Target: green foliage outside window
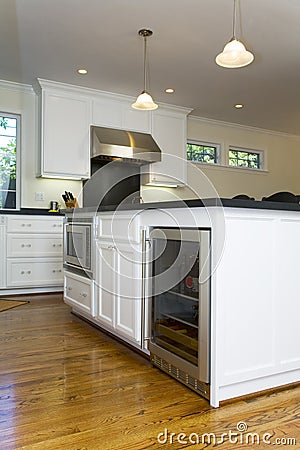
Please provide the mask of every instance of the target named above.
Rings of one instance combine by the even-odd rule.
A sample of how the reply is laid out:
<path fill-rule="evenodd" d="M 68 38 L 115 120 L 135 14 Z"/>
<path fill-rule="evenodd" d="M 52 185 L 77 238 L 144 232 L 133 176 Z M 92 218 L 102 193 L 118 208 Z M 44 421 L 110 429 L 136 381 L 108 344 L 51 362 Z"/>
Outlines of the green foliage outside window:
<path fill-rule="evenodd" d="M 236 150 L 230 149 L 229 152 L 229 166 L 242 167 L 258 169 L 261 168 L 260 155 L 259 153 L 241 150 Z"/>
<path fill-rule="evenodd" d="M 213 163 L 213 164 L 217 163 L 217 147 L 208 145 L 197 144 L 187 143 L 187 158 L 189 161 L 207 163 Z"/>
<path fill-rule="evenodd" d="M 15 207 L 16 189 L 16 176 L 17 156 L 16 152 L 17 140 L 17 120 L 18 119 L 4 116 L 0 116 L 0 208 L 8 208 Z"/>

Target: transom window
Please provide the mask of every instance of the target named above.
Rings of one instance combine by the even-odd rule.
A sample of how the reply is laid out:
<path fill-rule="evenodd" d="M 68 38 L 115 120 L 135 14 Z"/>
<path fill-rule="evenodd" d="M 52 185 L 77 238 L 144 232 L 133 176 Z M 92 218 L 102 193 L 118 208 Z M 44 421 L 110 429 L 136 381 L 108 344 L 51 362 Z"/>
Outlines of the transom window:
<path fill-rule="evenodd" d="M 218 144 L 188 142 L 187 145 L 187 160 L 195 162 L 207 163 L 214 164 L 218 163 L 220 147 L 220 145 Z"/>
<path fill-rule="evenodd" d="M 19 116 L 4 113 L 0 113 L 0 209 L 17 209 L 18 200 L 18 194 L 17 190 L 18 182 L 18 162 L 17 153 L 19 129 Z"/>
<path fill-rule="evenodd" d="M 249 168 L 252 169 L 262 169 L 262 154 L 261 152 L 243 149 L 240 149 L 231 147 L 229 150 L 229 166 Z"/>

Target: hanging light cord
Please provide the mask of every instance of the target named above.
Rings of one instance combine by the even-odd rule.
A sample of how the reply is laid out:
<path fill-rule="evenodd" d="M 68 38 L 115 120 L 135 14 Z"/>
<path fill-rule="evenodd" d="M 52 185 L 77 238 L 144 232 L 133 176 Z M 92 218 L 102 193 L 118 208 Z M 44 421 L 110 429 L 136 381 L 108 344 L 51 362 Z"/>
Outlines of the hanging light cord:
<path fill-rule="evenodd" d="M 234 0 L 234 5 L 233 20 L 233 39 L 236 39 L 236 31 L 235 33 L 236 25 L 236 0 Z"/>
<path fill-rule="evenodd" d="M 147 57 L 146 40 L 147 36 L 145 34 L 143 35 L 144 39 L 144 91 L 147 92 L 147 61 Z"/>

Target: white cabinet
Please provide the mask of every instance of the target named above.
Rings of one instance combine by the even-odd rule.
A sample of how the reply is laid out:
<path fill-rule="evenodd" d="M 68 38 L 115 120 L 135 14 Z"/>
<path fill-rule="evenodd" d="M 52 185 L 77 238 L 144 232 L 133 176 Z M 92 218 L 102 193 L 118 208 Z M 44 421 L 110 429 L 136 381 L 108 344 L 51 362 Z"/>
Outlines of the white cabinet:
<path fill-rule="evenodd" d="M 94 317 L 94 282 L 88 278 L 80 276 L 76 274 L 65 271 L 64 278 L 64 301 L 72 307 L 82 312 L 86 315 Z"/>
<path fill-rule="evenodd" d="M 139 214 L 134 211 L 119 211 L 114 214 L 106 213 L 101 214 L 97 217 L 96 244 L 96 318 L 97 322 L 117 335 L 137 345 L 141 343 L 141 329 L 143 320 L 141 319 L 142 269 L 141 237 L 139 223 Z"/>
<path fill-rule="evenodd" d="M 98 126 L 126 129 L 126 130 L 150 133 L 151 129 L 151 113 L 144 111 L 140 111 L 134 110 L 131 106 L 132 102 L 127 99 L 106 94 L 102 96 L 99 95 L 94 97 L 92 103 L 92 124 Z"/>
<path fill-rule="evenodd" d="M 62 286 L 63 282 L 63 217 L 10 215 L 6 217 L 7 224 L 6 231 L 6 288 L 28 288 L 56 286 Z"/>
<path fill-rule="evenodd" d="M 58 178 L 85 179 L 89 178 L 90 174 L 90 156 L 89 143 L 90 109 L 91 101 L 89 97 L 80 92 L 80 89 L 43 80 L 39 80 L 41 88 L 40 97 L 41 133 L 41 151 L 38 171 L 38 175 L 50 178 Z"/>
<path fill-rule="evenodd" d="M 185 185 L 187 181 L 186 146 L 187 139 L 186 134 L 186 118 L 190 110 L 183 108 L 161 106 L 157 110 L 152 112 L 152 135 L 158 145 L 162 151 L 162 162 L 153 163 L 142 168 L 144 184 L 173 186 L 178 185 Z"/>
<path fill-rule="evenodd" d="M 96 286 L 97 284 L 97 320 L 102 324 L 117 332 L 117 334 L 137 343 L 141 341 L 140 337 L 141 329 L 141 286 L 142 281 L 141 276 L 141 262 L 139 253 L 129 244 L 97 241 Z"/>

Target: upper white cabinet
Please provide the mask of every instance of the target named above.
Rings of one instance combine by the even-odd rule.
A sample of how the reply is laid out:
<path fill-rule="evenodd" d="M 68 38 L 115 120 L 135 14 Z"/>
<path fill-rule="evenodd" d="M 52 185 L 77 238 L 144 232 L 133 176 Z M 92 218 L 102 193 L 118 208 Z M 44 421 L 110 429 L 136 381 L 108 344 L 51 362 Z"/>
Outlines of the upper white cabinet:
<path fill-rule="evenodd" d="M 112 95 L 99 96 L 93 98 L 92 105 L 92 125 L 107 127 L 124 129 L 132 131 L 136 131 L 150 133 L 151 129 L 151 113 L 146 111 L 138 111 L 131 108 L 131 101 L 121 98 L 119 99 Z"/>
<path fill-rule="evenodd" d="M 190 111 L 189 109 L 176 107 L 160 106 L 158 109 L 152 112 L 152 121 L 151 134 L 162 151 L 162 161 L 142 167 L 142 173 L 144 173 L 143 180 L 144 184 L 173 186 L 178 185 L 185 185 L 187 181 L 186 150 L 186 129 L 187 115 Z"/>
<path fill-rule="evenodd" d="M 143 183 L 147 184 L 172 186 L 177 185 L 185 185 L 187 181 L 186 152 L 186 127 L 187 115 L 192 110 L 162 103 L 156 111 L 142 111 L 134 110 L 131 106 L 133 100 L 130 97 L 46 80 L 39 79 L 39 88 L 41 144 L 38 172 L 39 177 L 85 179 L 90 177 L 90 125 L 129 130 L 152 134 L 162 152 L 162 162 L 150 164 L 142 167 Z"/>
<path fill-rule="evenodd" d="M 89 143 L 90 109 L 91 101 L 89 97 L 80 92 L 80 89 L 43 80 L 39 80 L 41 88 L 39 99 L 40 104 L 41 134 L 41 145 L 38 172 L 38 176 L 53 178 L 61 178 L 84 179 L 89 178 L 90 174 L 90 156 Z"/>

